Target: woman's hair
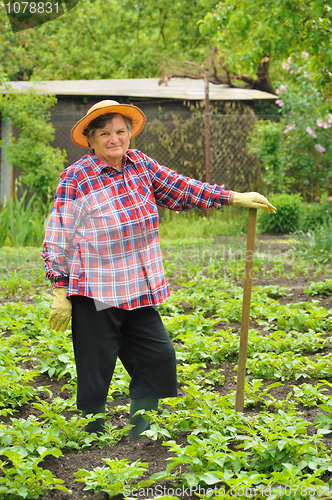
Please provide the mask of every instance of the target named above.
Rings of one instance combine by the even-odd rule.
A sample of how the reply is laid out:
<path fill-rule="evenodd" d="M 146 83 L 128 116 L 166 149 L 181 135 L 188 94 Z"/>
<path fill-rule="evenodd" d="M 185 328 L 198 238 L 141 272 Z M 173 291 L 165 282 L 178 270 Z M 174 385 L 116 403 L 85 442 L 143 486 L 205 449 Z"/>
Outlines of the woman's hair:
<path fill-rule="evenodd" d="M 89 144 L 93 141 L 95 130 L 102 128 L 108 123 L 117 115 L 120 113 L 108 113 L 99 116 L 90 122 L 83 132 L 83 135 L 87 137 Z M 125 124 L 130 135 L 134 127 L 132 119 L 126 116 L 120 114 L 124 120 Z"/>

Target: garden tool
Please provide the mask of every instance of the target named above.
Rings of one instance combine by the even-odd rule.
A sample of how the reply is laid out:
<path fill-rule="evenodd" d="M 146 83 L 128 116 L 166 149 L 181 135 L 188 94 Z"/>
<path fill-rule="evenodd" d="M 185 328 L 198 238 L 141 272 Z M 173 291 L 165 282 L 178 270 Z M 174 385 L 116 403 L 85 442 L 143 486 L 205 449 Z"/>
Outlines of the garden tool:
<path fill-rule="evenodd" d="M 146 430 L 148 430 L 150 426 L 150 422 L 144 419 L 142 415 L 138 415 L 134 416 L 136 412 L 143 409 L 148 411 L 151 410 L 158 410 L 158 398 L 139 398 L 131 400 L 130 413 L 130 424 L 135 425 L 129 432 L 129 441 L 132 442 L 137 440 L 140 438 L 140 434 Z"/>
<path fill-rule="evenodd" d="M 250 311 L 252 280 L 252 275 L 254 259 L 255 237 L 257 214 L 257 208 L 249 208 L 249 212 L 248 227 L 246 249 L 245 273 L 242 310 L 241 327 L 237 376 L 236 396 L 235 407 L 235 411 L 243 412 L 244 406 L 244 391 L 246 367 L 248 336 Z"/>

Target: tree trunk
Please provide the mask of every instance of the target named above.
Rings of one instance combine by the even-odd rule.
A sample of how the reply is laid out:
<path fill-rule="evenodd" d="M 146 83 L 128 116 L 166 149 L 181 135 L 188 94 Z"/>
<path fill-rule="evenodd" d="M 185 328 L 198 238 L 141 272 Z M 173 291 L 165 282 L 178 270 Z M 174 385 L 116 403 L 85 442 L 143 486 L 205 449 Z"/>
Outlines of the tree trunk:
<path fill-rule="evenodd" d="M 269 60 L 268 56 L 265 56 L 262 61 L 258 63 L 257 68 L 257 82 L 256 80 L 257 89 L 268 92 L 274 94 L 275 92 L 274 88 L 271 81 L 270 77 L 268 73 L 269 67 Z"/>

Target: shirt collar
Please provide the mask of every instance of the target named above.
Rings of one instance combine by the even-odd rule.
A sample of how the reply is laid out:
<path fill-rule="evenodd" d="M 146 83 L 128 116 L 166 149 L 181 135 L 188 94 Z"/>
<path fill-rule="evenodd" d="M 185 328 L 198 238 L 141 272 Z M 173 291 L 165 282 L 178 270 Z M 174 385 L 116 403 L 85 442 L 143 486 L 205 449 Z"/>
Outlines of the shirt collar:
<path fill-rule="evenodd" d="M 137 154 L 134 152 L 138 150 L 128 149 L 125 155 L 125 162 L 129 162 L 133 164 L 135 164 L 139 163 L 139 160 Z"/>
<path fill-rule="evenodd" d="M 117 172 L 118 170 L 106 164 L 94 154 L 93 150 L 89 150 L 88 157 L 91 165 L 97 174 L 99 174 L 105 169 L 110 169 Z M 124 158 L 124 166 L 128 160 L 133 163 L 135 163 L 135 161 L 131 156 L 130 154 L 131 150 L 129 150 L 125 153 Z"/>

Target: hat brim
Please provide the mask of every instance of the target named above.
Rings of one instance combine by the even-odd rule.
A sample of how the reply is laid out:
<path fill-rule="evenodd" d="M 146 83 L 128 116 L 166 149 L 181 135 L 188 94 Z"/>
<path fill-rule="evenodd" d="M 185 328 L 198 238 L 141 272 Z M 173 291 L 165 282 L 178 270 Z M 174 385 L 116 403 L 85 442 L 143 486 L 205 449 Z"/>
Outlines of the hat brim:
<path fill-rule="evenodd" d="M 114 113 L 121 114 L 132 119 L 134 128 L 131 132 L 131 137 L 135 137 L 144 127 L 146 120 L 145 114 L 137 107 L 133 105 L 119 104 L 118 105 L 114 105 L 103 107 L 96 109 L 77 122 L 72 129 L 70 134 L 72 142 L 76 145 L 82 148 L 89 148 L 88 139 L 83 133 L 89 123 L 99 116 L 109 113 Z"/>

